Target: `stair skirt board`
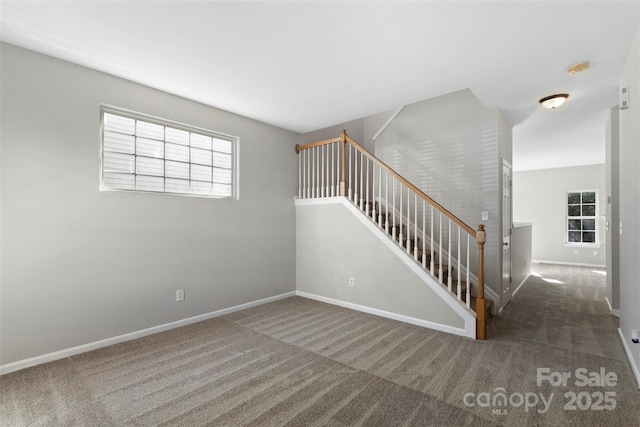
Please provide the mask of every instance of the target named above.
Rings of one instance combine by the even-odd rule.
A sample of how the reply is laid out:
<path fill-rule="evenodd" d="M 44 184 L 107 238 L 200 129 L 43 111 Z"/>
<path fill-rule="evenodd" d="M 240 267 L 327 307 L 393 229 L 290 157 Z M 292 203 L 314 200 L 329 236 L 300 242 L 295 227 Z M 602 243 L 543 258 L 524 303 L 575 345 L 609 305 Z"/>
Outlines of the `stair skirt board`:
<path fill-rule="evenodd" d="M 234 306 L 160 325 L 112 337 L 41 355 L 5 364 L 0 366 L 0 375 L 6 374 L 30 367 L 62 359 L 79 354 L 116 344 L 144 337 L 150 335 L 199 322 L 249 308 L 291 297 L 296 295 L 296 291 L 292 291 L 286 293 Z"/>
<path fill-rule="evenodd" d="M 495 315 L 499 314 L 498 306 L 499 296 L 494 290 L 490 288 L 485 281 L 485 298 L 489 299 L 493 301 L 492 308 L 492 314 Z M 478 278 L 473 272 L 469 272 L 470 281 L 472 285 L 472 289 L 477 289 Z M 400 215 L 400 210 L 395 209 L 396 218 L 402 218 L 403 225 L 407 223 L 407 218 L 405 214 Z M 385 199 L 376 196 L 373 201 L 381 205 L 385 203 Z M 467 269 L 465 265 L 461 265 L 461 275 L 465 278 Z M 440 252 L 440 247 L 439 243 L 434 241 L 434 252 Z M 423 229 L 416 224 L 414 225 L 420 237 L 422 234 Z M 442 256 L 443 260 L 448 258 L 448 251 L 442 249 Z M 452 254 L 451 258 L 454 265 L 457 264 L 457 257 Z M 430 237 L 429 235 L 425 234 L 426 236 Z"/>
<path fill-rule="evenodd" d="M 295 199 L 296 206 L 306 206 L 340 204 L 347 208 L 357 220 L 363 224 L 384 244 L 427 286 L 438 296 L 443 303 L 448 305 L 461 319 L 464 323 L 464 329 L 419 319 L 369 307 L 354 304 L 340 300 L 335 300 L 337 305 L 352 304 L 348 307 L 361 311 L 372 310 L 367 312 L 385 317 L 396 316 L 391 318 L 450 333 L 476 339 L 476 313 L 466 308 L 466 304 L 450 294 L 448 290 L 419 265 L 415 261 L 412 255 L 410 255 L 394 241 L 345 196 L 336 197 L 309 199 Z M 301 290 L 297 292 L 298 296 L 302 294 Z M 325 298 L 318 295 L 317 298 Z"/>
<path fill-rule="evenodd" d="M 475 339 L 475 318 L 466 321 L 464 329 L 458 328 L 421 319 L 411 317 L 374 308 L 322 296 L 300 291 L 296 291 L 296 295 L 302 297 L 334 305 L 366 313 L 398 321 L 422 327 L 447 333 Z M 472 336 L 468 333 L 472 330 Z"/>

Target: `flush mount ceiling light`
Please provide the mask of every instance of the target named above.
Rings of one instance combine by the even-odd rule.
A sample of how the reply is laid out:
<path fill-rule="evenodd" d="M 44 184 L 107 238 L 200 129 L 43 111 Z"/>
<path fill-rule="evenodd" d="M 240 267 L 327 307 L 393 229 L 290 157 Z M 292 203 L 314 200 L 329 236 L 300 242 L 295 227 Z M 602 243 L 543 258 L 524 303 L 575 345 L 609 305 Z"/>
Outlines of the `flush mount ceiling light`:
<path fill-rule="evenodd" d="M 539 100 L 539 103 L 545 108 L 550 109 L 554 109 L 562 105 L 566 101 L 569 96 L 568 94 L 556 94 L 549 96 L 545 97 Z"/>

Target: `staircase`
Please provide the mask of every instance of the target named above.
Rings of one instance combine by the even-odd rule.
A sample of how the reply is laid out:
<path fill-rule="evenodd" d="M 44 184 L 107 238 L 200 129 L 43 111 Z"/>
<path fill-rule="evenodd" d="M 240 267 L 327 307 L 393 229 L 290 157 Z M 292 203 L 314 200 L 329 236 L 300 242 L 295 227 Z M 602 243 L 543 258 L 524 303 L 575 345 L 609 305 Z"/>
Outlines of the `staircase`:
<path fill-rule="evenodd" d="M 452 280 L 452 287 L 451 292 L 457 297 L 460 292 L 461 301 L 466 303 L 467 297 L 467 289 L 468 283 L 464 280 L 458 281 L 454 266 L 450 267 L 445 264 L 441 266 L 439 263 L 439 253 L 434 249 L 433 261 L 434 259 L 434 275 L 442 285 L 446 287 L 450 276 Z M 396 230 L 400 230 L 403 232 L 394 237 L 395 242 L 406 251 L 419 265 L 424 256 L 426 266 L 431 265 L 432 255 L 429 250 L 423 251 L 423 246 L 420 237 L 405 239 L 406 234 L 406 225 L 394 224 L 391 228 L 395 225 Z M 377 202 L 365 202 L 363 211 L 372 221 L 378 225 L 388 223 L 391 219 L 391 215 L 385 211 L 381 203 Z M 485 299 L 485 309 L 488 318 L 492 317 L 493 301 L 489 299 Z M 475 312 L 478 298 L 471 294 L 470 297 L 470 309 Z M 442 280 L 439 279 L 442 274 Z M 392 237 L 393 233 L 389 236 Z"/>
<path fill-rule="evenodd" d="M 475 230 L 463 222 L 392 169 L 360 146 L 343 131 L 340 137 L 295 147 L 299 157 L 299 199 L 317 199 L 333 197 L 345 197 L 351 202 L 392 240 L 425 271 L 447 291 L 448 297 L 456 300 L 468 310 L 476 314 L 476 339 L 486 339 L 486 322 L 492 308 L 492 301 L 484 298 L 484 252 L 485 232 L 483 224 Z"/>

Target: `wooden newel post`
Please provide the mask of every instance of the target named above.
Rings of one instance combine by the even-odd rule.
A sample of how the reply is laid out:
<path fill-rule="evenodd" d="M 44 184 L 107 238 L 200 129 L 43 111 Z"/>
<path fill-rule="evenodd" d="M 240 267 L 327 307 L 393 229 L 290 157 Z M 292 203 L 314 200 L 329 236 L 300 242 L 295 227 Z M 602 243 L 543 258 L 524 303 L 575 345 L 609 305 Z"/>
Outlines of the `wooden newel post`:
<path fill-rule="evenodd" d="M 341 142 L 341 174 L 340 189 L 339 187 L 340 192 L 340 196 L 346 196 L 346 147 L 347 139 L 346 130 L 342 130 L 340 142 Z"/>
<path fill-rule="evenodd" d="M 478 340 L 486 340 L 486 323 L 487 315 L 485 307 L 484 282 L 484 248 L 486 237 L 485 226 L 480 224 L 476 233 L 476 238 L 478 245 L 478 294 L 476 302 L 476 336 Z"/>

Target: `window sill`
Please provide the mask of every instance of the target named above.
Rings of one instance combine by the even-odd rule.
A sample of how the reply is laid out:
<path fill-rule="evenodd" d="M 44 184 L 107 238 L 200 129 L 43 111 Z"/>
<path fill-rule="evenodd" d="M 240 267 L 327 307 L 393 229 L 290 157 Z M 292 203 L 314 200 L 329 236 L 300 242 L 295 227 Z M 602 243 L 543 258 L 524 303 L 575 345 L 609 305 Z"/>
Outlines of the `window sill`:
<path fill-rule="evenodd" d="M 600 248 L 604 245 L 603 244 L 597 243 L 565 243 L 564 246 L 567 247 L 575 248 L 596 249 Z"/>

